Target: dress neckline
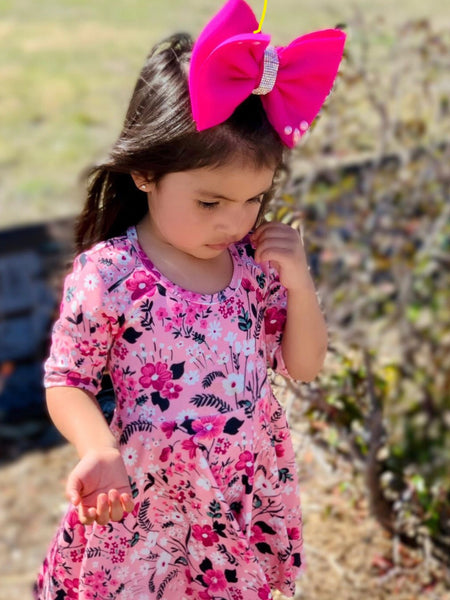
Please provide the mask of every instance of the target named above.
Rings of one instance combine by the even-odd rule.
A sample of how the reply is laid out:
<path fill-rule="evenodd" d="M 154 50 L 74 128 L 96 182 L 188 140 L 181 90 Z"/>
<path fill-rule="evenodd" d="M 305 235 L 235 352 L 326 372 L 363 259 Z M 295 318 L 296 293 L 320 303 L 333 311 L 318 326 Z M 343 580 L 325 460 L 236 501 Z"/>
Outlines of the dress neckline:
<path fill-rule="evenodd" d="M 163 287 L 180 296 L 192 302 L 210 304 L 224 302 L 235 293 L 237 288 L 240 286 L 242 277 L 242 267 L 239 254 L 234 243 L 228 248 L 232 260 L 233 270 L 232 276 L 228 285 L 222 290 L 212 293 L 201 293 L 188 290 L 170 280 L 157 268 L 142 248 L 138 238 L 136 227 L 133 225 L 127 229 L 127 237 L 137 254 L 144 269 L 148 272 L 152 274 Z"/>

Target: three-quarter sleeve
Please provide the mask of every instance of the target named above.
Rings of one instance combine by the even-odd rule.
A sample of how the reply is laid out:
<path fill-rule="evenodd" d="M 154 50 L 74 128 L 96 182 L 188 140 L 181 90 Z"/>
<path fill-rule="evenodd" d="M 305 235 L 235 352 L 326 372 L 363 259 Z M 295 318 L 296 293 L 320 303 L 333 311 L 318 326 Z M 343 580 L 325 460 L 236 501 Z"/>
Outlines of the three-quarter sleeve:
<path fill-rule="evenodd" d="M 96 264 L 88 254 L 81 254 L 75 258 L 72 271 L 65 279 L 59 317 L 53 327 L 50 354 L 45 364 L 44 385 L 47 388 L 55 386 L 67 386 L 81 388 L 94 394 L 99 391 L 103 372 L 107 364 L 109 351 L 112 341 L 112 325 L 116 319 L 112 313 L 108 291 Z"/>

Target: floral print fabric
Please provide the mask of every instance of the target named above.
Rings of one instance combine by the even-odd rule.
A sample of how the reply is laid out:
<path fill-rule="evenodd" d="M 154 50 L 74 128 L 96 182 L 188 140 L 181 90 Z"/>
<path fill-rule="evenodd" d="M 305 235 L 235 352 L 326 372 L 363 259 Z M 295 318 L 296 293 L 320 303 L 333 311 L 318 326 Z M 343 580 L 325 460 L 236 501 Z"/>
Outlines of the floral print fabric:
<path fill-rule="evenodd" d="M 37 582 L 35 595 L 37 599 L 159 600 L 166 597 L 184 600 L 268 600 L 274 587 L 291 596 L 294 592 L 295 580 L 303 566 L 301 516 L 295 458 L 284 411 L 274 397 L 268 380 L 267 364 L 287 376 L 279 347 L 286 315 L 286 294 L 272 268 L 256 264 L 248 238 L 230 249 L 234 267 L 232 281 L 221 293 L 203 295 L 183 290 L 159 273 L 140 247 L 134 226 L 125 235 L 100 243 L 75 259 L 72 273 L 66 278 L 60 316 L 54 327 L 51 352 L 45 366 L 45 387 L 72 385 L 97 394 L 105 367 L 110 374 L 116 394 L 116 409 L 110 427 L 117 438 L 129 477 L 136 508 L 119 522 L 81 526 L 75 508 L 70 506 L 52 543 Z"/>

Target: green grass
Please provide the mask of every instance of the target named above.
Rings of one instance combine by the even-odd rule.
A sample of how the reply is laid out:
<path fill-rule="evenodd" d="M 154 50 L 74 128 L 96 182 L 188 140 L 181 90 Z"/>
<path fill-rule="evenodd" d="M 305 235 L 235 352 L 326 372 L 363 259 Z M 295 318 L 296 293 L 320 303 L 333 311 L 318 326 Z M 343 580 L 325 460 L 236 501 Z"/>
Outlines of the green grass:
<path fill-rule="evenodd" d="M 129 96 L 142 62 L 151 46 L 164 36 L 178 30 L 186 30 L 196 35 L 204 23 L 223 3 L 215 0 L 174 0 L 163 2 L 159 0 L 40 0 L 0 0 L 0 228 L 75 213 L 79 209 L 80 195 L 76 188 L 78 175 L 82 168 L 100 158 L 108 149 L 120 129 Z M 269 0 L 264 28 L 272 32 L 274 43 L 281 44 L 310 29 L 330 27 L 353 18 L 353 6 L 365 6 L 362 1 L 341 0 L 337 3 L 320 0 L 285 0 L 281 2 Z M 372 43 L 380 47 L 393 42 L 389 23 L 409 18 L 435 14 L 441 24 L 444 20 L 446 0 L 433 0 L 425 5 L 415 0 L 399 0 L 395 3 L 381 0 L 370 4 L 371 16 L 384 14 L 388 19 L 384 35 L 374 33 Z M 251 0 L 258 21 L 262 13 L 263 1 Z"/>

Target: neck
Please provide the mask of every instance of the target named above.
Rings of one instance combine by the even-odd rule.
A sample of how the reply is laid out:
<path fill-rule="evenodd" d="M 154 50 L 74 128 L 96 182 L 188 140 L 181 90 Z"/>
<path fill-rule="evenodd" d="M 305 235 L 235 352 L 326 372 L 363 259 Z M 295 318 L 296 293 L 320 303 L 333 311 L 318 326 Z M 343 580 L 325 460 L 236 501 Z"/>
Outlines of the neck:
<path fill-rule="evenodd" d="M 189 291 L 204 294 L 210 294 L 218 292 L 226 288 L 230 282 L 233 274 L 233 263 L 230 253 L 226 250 L 216 257 L 209 259 L 204 259 L 193 256 L 160 239 L 154 232 L 148 213 L 136 227 L 139 243 L 145 253 L 160 273 L 173 283 Z"/>

